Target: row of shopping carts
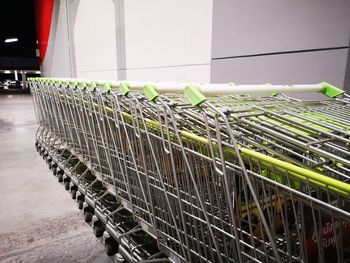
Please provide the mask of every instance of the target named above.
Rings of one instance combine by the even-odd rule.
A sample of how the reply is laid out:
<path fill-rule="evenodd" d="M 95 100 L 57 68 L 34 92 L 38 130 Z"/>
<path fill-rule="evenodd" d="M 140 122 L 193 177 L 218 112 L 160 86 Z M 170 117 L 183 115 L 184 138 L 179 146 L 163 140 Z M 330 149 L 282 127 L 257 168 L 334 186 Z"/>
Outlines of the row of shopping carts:
<path fill-rule="evenodd" d="M 84 212 L 85 220 L 93 225 L 96 236 L 102 236 L 109 254 L 117 253 L 130 262 L 350 262 L 350 97 L 341 90 L 327 83 L 295 86 L 174 83 L 158 82 L 116 82 L 63 79 L 31 78 L 30 83 L 39 125 L 36 146 L 58 178 L 72 194 Z M 302 100 L 287 96 L 288 92 L 317 92 L 325 95 L 325 100 Z"/>

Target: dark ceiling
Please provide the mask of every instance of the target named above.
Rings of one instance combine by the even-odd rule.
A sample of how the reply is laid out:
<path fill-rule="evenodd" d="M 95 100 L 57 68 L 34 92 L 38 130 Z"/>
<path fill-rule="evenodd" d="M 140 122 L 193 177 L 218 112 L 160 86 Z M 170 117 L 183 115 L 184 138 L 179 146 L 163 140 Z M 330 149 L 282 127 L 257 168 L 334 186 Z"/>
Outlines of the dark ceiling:
<path fill-rule="evenodd" d="M 35 48 L 36 50 L 36 37 L 33 2 L 30 0 L 11 0 L 9 1 L 1 1 L 0 8 L 1 6 L 0 25 L 1 23 L 0 34 L 0 56 L 5 57 L 36 57 Z M 18 42 L 10 43 L 4 43 L 5 39 L 13 37 L 18 37 Z"/>
<path fill-rule="evenodd" d="M 17 60 L 26 61 L 30 58 L 37 60 L 36 55 L 36 50 L 37 46 L 36 41 L 37 40 L 36 36 L 33 0 L 9 0 L 0 2 L 0 8 L 1 12 L 0 17 L 0 68 L 12 68 L 16 65 L 2 65 L 5 60 L 7 64 L 9 60 L 13 64 Z M 18 38 L 18 42 L 8 43 L 3 42 L 8 38 Z"/>

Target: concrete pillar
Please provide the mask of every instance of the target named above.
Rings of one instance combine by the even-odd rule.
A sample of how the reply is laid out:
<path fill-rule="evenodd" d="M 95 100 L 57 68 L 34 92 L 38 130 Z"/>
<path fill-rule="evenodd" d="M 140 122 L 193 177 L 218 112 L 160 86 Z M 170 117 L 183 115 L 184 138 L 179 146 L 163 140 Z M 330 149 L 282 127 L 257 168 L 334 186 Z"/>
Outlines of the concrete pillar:
<path fill-rule="evenodd" d="M 26 72 L 24 71 L 20 72 L 22 73 L 22 77 L 23 87 L 21 88 L 26 89 L 27 88 L 26 77 Z"/>

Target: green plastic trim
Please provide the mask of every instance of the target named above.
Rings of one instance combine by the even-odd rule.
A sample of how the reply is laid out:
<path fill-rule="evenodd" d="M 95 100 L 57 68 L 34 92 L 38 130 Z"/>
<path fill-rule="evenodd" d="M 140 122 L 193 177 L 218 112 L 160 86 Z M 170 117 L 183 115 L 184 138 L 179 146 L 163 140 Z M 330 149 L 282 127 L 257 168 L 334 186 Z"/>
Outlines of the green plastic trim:
<path fill-rule="evenodd" d="M 276 166 L 276 170 L 281 172 L 281 175 L 285 174 L 287 170 L 290 175 L 297 179 L 301 180 L 305 182 L 309 182 L 324 189 L 328 189 L 336 193 L 346 197 L 350 196 L 350 184 L 346 183 L 322 174 L 316 172 L 278 159 L 249 149 L 244 147 L 239 146 L 242 157 L 245 159 L 251 160 L 252 158 L 262 162 L 260 163 L 267 167 L 273 168 L 274 164 Z M 195 141 L 200 142 L 207 145 L 209 142 L 207 139 L 186 131 L 181 131 L 181 135 Z M 236 155 L 235 150 L 224 146 L 224 152 L 234 156 Z M 214 148 L 218 147 L 215 143 Z"/>
<path fill-rule="evenodd" d="M 87 81 L 82 81 L 81 83 L 81 87 L 85 90 L 86 89 L 88 85 Z"/>
<path fill-rule="evenodd" d="M 97 86 L 97 81 L 92 81 L 90 85 L 90 88 L 95 91 L 96 90 L 98 85 Z"/>
<path fill-rule="evenodd" d="M 202 103 L 206 101 L 206 97 L 202 94 L 197 86 L 190 85 L 185 88 L 184 93 L 185 96 L 189 101 L 192 105 L 193 106 L 198 106 L 202 104 Z"/>
<path fill-rule="evenodd" d="M 128 95 L 128 94 L 130 91 L 131 90 L 128 83 L 123 82 L 121 83 L 120 83 L 119 87 L 122 94 L 123 95 L 125 96 Z"/>
<path fill-rule="evenodd" d="M 240 150 L 242 153 L 246 154 L 251 157 L 259 159 L 261 161 L 274 165 L 291 172 L 293 176 L 294 176 L 305 181 L 308 181 L 312 183 L 327 189 L 328 188 L 332 189 L 332 190 L 344 195 L 348 195 L 350 191 L 350 184 L 340 181 L 324 175 L 318 173 L 283 161 L 251 150 L 242 147 Z"/>
<path fill-rule="evenodd" d="M 79 83 L 79 81 L 74 81 L 73 83 L 73 87 L 76 88 L 78 87 Z"/>
<path fill-rule="evenodd" d="M 326 82 L 322 82 L 322 88 L 321 93 L 328 97 L 333 98 L 344 93 L 345 91 L 334 86 Z"/>
<path fill-rule="evenodd" d="M 150 101 L 154 101 L 159 95 L 158 91 L 157 90 L 155 85 L 147 84 L 144 87 L 144 92 L 146 96 Z"/>
<path fill-rule="evenodd" d="M 112 88 L 112 84 L 108 83 L 106 83 L 105 82 L 104 87 L 107 93 L 109 93 L 110 92 Z"/>

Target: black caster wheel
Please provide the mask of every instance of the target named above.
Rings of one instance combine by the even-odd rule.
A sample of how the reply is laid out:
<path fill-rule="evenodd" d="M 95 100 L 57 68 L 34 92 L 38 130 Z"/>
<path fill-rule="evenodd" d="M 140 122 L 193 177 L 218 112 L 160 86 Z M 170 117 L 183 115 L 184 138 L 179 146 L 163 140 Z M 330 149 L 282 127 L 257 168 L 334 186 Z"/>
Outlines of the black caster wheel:
<path fill-rule="evenodd" d="M 82 210 L 84 207 L 84 202 L 85 198 L 83 194 L 81 192 L 77 192 L 77 199 L 76 197 L 77 201 L 77 204 L 79 209 Z"/>
<path fill-rule="evenodd" d="M 60 183 L 64 182 L 63 181 L 63 173 L 58 173 L 57 176 L 59 184 Z"/>
<path fill-rule="evenodd" d="M 52 161 L 48 162 L 48 167 L 51 171 L 52 167 L 52 162 L 50 162 Z"/>
<path fill-rule="evenodd" d="M 76 189 L 71 189 L 71 195 L 72 199 L 76 200 L 74 199 L 76 199 L 76 195 L 77 191 Z"/>
<path fill-rule="evenodd" d="M 83 208 L 83 206 L 84 200 L 80 199 L 79 198 L 77 202 L 78 208 L 78 209 L 82 210 Z"/>
<path fill-rule="evenodd" d="M 67 189 L 67 192 L 70 188 L 70 182 L 66 180 L 65 182 L 64 180 L 64 186 L 66 191 Z"/>
<path fill-rule="evenodd" d="M 118 249 L 119 245 L 113 238 L 109 238 L 105 240 L 105 251 L 108 256 L 112 256 L 118 252 Z"/>
<path fill-rule="evenodd" d="M 57 170 L 58 170 L 56 166 L 53 166 L 52 168 L 52 172 L 55 177 L 57 174 Z"/>
<path fill-rule="evenodd" d="M 37 150 L 39 152 L 41 147 L 37 141 L 35 144 L 36 151 Z"/>
<path fill-rule="evenodd" d="M 59 170 L 58 172 L 57 170 L 57 179 L 59 183 L 62 183 L 63 181 L 63 174 L 64 174 L 63 170 Z"/>
<path fill-rule="evenodd" d="M 103 232 L 105 231 L 105 228 L 101 222 L 97 222 L 93 227 L 93 232 L 96 237 L 99 238 L 103 236 Z"/>
<path fill-rule="evenodd" d="M 84 212 L 84 220 L 86 223 L 90 223 L 92 221 L 93 213 L 91 211 L 87 210 L 85 211 Z"/>

